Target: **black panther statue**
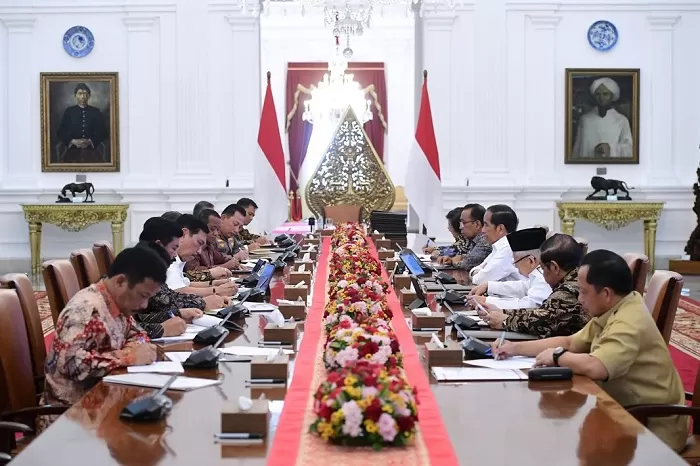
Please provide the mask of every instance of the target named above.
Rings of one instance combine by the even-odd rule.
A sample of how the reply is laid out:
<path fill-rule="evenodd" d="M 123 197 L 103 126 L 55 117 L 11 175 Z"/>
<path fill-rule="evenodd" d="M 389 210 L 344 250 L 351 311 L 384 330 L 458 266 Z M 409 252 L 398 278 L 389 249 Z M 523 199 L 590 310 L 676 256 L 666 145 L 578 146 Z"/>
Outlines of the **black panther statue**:
<path fill-rule="evenodd" d="M 596 190 L 585 199 L 588 200 L 607 200 L 607 196 L 612 195 L 617 196 L 617 200 L 632 200 L 629 194 L 629 190 L 634 189 L 633 187 L 628 187 L 626 183 L 623 181 L 611 179 L 607 179 L 597 176 L 591 177 L 591 186 Z M 596 194 L 605 190 L 605 196 L 602 195 L 596 196 Z M 618 191 L 619 191 L 625 194 L 621 196 L 618 196 Z M 611 195 L 610 191 L 613 191 Z"/>
<path fill-rule="evenodd" d="M 94 188 L 92 183 L 70 183 L 64 186 L 61 193 L 58 197 L 57 203 L 61 203 L 72 202 L 70 198 L 67 197 L 67 191 L 71 191 L 71 197 L 75 197 L 75 193 L 85 193 L 85 203 L 94 203 L 93 195 L 94 193 Z"/>

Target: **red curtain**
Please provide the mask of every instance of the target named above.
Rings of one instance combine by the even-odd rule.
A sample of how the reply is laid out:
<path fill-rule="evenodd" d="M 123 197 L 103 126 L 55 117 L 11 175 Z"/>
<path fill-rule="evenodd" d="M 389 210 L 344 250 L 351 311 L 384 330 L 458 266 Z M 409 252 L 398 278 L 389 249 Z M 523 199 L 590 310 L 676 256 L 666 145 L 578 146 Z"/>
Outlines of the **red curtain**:
<path fill-rule="evenodd" d="M 311 132 L 302 118 L 304 103 L 310 96 L 309 92 L 312 86 L 316 85 L 327 71 L 327 63 L 288 63 L 286 93 L 286 129 L 288 136 L 290 154 L 291 186 L 293 190 L 298 189 L 297 179 L 306 151 Z M 384 140 L 384 135 L 387 130 L 387 101 L 384 63 L 368 63 L 358 62 L 349 64 L 349 71 L 355 75 L 355 79 L 367 91 L 367 97 L 372 103 L 373 119 L 365 124 L 365 129 L 379 157 L 383 160 Z"/>

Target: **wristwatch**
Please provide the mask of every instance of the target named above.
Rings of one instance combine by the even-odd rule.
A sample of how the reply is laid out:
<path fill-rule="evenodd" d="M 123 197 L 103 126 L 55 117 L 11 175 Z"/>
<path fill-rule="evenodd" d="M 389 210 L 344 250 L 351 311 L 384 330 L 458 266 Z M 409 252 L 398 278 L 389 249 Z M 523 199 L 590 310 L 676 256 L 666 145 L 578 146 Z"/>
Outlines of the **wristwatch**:
<path fill-rule="evenodd" d="M 564 353 L 568 351 L 566 348 L 560 347 L 558 347 L 554 349 L 553 354 L 553 361 L 555 366 L 559 366 L 559 362 L 558 364 L 559 359 Z"/>

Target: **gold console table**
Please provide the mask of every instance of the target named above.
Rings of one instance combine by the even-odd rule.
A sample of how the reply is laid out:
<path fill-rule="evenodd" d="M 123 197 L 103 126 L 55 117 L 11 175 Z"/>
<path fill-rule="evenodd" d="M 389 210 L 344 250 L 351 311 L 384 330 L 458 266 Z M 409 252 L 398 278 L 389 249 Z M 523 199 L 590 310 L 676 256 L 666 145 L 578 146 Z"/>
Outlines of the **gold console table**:
<path fill-rule="evenodd" d="M 616 230 L 637 221 L 642 221 L 644 229 L 644 252 L 649 259 L 650 270 L 654 271 L 654 260 L 657 225 L 664 202 L 633 201 L 582 201 L 578 202 L 556 202 L 561 222 L 562 233 L 573 236 L 576 219 L 586 220 L 602 227 L 609 231 Z"/>
<path fill-rule="evenodd" d="M 127 217 L 128 204 L 96 204 L 90 203 L 60 204 L 21 204 L 29 228 L 32 275 L 41 273 L 41 245 L 42 223 L 53 224 L 66 231 L 75 232 L 81 231 L 92 225 L 105 222 L 111 222 L 113 246 L 116 254 L 123 248 L 123 241 L 124 223 Z"/>

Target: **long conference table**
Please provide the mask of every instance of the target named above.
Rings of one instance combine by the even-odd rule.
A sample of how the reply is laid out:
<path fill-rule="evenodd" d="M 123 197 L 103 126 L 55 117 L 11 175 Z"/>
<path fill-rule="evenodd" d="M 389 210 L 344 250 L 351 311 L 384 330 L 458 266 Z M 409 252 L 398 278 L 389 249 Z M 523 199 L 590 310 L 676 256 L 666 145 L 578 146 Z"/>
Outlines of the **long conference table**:
<path fill-rule="evenodd" d="M 166 421 L 147 424 L 126 423 L 119 418 L 120 411 L 133 399 L 151 393 L 152 389 L 102 383 L 97 385 L 18 455 L 11 464 L 16 466 L 69 465 L 175 465 L 179 466 L 242 465 L 264 465 L 273 442 L 288 388 L 246 388 L 244 381 L 250 377 L 250 364 L 232 363 L 215 370 L 185 371 L 189 376 L 221 379 L 221 385 L 187 392 L 168 391 L 175 404 Z M 518 381 L 439 384 L 431 377 L 429 381 L 449 438 L 460 465 L 575 465 L 620 466 L 631 465 L 670 466 L 686 464 L 683 460 L 631 416 L 596 384 L 587 378 L 576 376 L 573 381 L 536 383 Z M 221 445 L 214 443 L 214 434 L 221 431 L 221 412 L 225 406 L 236 403 L 240 395 L 256 399 L 263 393 L 272 402 L 268 437 L 263 445 L 245 446 Z M 264 320 L 259 313 L 246 318 L 246 334 L 233 332 L 223 346 L 235 345 L 256 346 L 261 339 Z M 372 450 L 347 448 L 343 465 L 372 464 Z M 289 274 L 288 268 L 272 280 L 270 303 L 282 298 Z M 275 464 L 303 465 L 324 464 L 325 458 L 288 458 Z M 192 349 L 191 342 L 162 345 L 158 351 L 186 351 Z M 429 337 L 414 335 L 413 339 L 421 356 Z M 394 464 L 430 464 L 411 458 Z M 328 279 L 317 274 L 315 281 Z M 289 366 L 293 376 L 293 356 Z"/>

